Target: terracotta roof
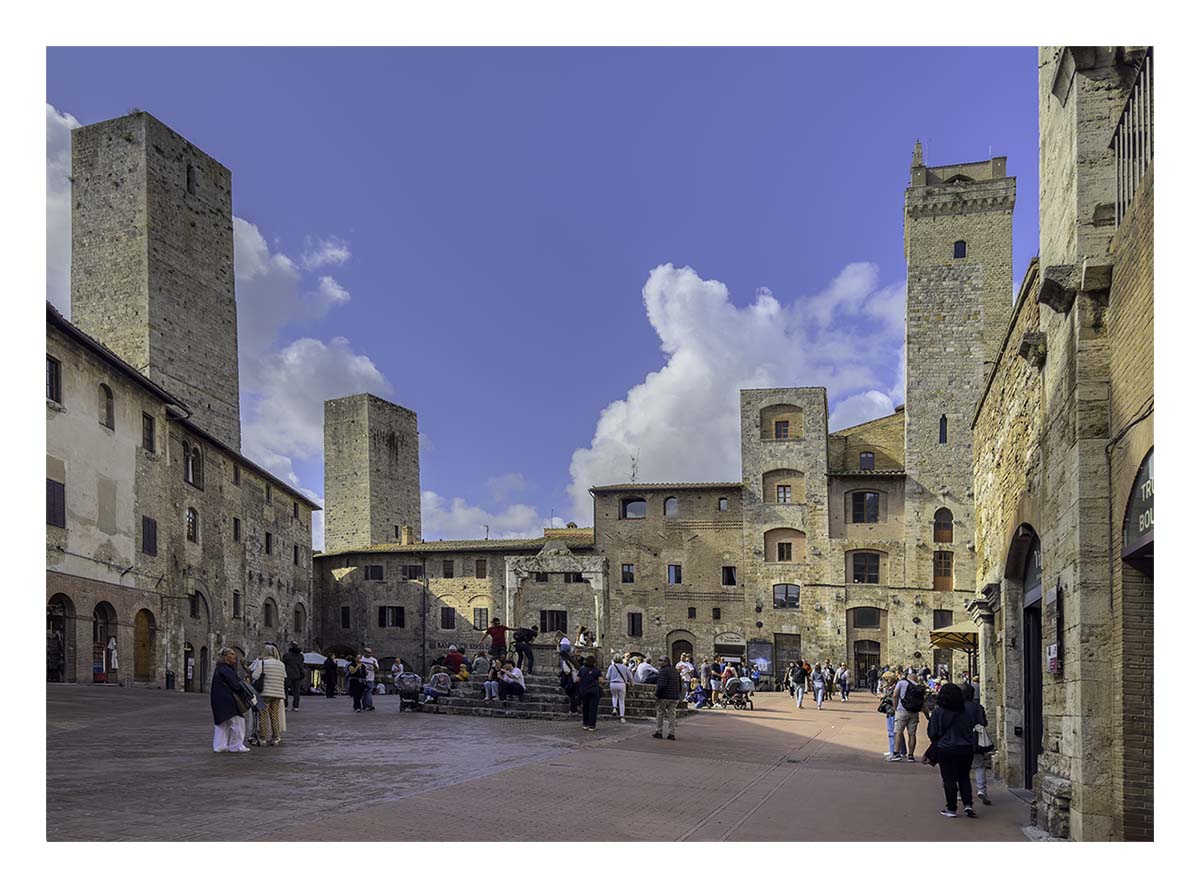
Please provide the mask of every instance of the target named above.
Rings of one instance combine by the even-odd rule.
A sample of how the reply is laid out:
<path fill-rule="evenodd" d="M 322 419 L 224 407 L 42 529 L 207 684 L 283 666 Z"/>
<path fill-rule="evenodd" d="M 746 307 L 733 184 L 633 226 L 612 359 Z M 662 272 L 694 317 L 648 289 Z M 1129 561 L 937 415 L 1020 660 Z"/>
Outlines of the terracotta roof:
<path fill-rule="evenodd" d="M 478 540 L 448 540 L 426 541 L 406 545 L 397 543 L 378 544 L 364 547 L 351 547 L 325 552 L 314 552 L 314 558 L 361 553 L 390 553 L 419 555 L 427 553 L 470 552 L 537 552 L 550 540 L 566 543 L 570 548 L 581 549 L 590 548 L 593 544 L 593 528 L 559 529 L 550 537 L 528 538 L 509 538 Z"/>
<path fill-rule="evenodd" d="M 646 483 L 634 482 L 619 484 L 599 485 L 589 489 L 593 492 L 636 491 L 686 489 L 715 489 L 742 488 L 742 482 L 650 482 Z"/>
<path fill-rule="evenodd" d="M 908 473 L 903 469 L 884 469 L 874 470 L 855 469 L 851 470 L 831 470 L 826 473 L 830 476 L 848 477 L 859 476 L 866 476 L 903 477 Z"/>

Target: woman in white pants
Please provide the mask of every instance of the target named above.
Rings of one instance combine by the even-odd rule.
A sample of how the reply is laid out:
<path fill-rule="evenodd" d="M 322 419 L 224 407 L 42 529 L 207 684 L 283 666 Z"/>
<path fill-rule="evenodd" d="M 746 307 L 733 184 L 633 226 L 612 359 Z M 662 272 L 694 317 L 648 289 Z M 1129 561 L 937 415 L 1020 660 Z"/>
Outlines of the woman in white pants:
<path fill-rule="evenodd" d="M 633 677 L 628 667 L 623 664 L 619 655 L 614 655 L 606 675 L 611 694 L 613 715 L 619 715 L 621 722 L 625 723 L 625 706 L 626 690 L 629 684 L 633 684 Z"/>

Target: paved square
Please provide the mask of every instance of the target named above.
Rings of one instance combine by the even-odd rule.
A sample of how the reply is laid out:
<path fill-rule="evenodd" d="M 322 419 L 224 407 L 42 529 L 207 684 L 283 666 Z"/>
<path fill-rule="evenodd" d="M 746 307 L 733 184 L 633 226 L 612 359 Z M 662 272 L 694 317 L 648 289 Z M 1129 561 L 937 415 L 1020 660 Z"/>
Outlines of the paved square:
<path fill-rule="evenodd" d="M 377 698 L 377 711 L 354 715 L 349 699 L 306 698 L 299 713 L 289 713 L 284 745 L 237 755 L 211 753 L 212 726 L 207 696 L 90 686 L 48 685 L 47 836 L 49 840 L 437 840 L 451 837 L 429 826 L 448 814 L 502 809 L 515 815 L 491 821 L 487 835 L 453 837 L 492 840 L 824 840 L 1021 840 L 1029 808 L 998 785 L 977 820 L 941 818 L 941 784 L 936 772 L 921 764 L 883 762 L 886 734 L 873 697 L 859 692 L 849 702 L 799 710 L 782 694 L 758 694 L 755 712 L 701 712 L 681 721 L 676 743 L 651 738 L 652 725 L 601 721 L 597 734 L 584 733 L 576 723 L 396 712 L 396 697 Z M 253 800 L 268 798 L 271 805 L 253 805 L 254 817 L 244 815 Z"/>

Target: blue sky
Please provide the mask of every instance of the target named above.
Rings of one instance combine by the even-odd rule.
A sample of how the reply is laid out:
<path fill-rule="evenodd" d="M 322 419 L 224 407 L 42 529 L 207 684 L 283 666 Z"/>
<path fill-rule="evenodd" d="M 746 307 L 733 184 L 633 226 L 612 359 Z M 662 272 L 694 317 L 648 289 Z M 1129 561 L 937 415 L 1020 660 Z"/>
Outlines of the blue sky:
<path fill-rule="evenodd" d="M 736 390 L 751 385 L 828 385 L 836 425 L 869 418 L 902 401 L 903 195 L 914 138 L 934 165 L 1005 155 L 1018 183 L 1013 259 L 1018 276 L 1037 247 L 1036 53 L 1033 48 L 775 49 L 52 49 L 47 53 L 49 298 L 66 303 L 66 129 L 141 108 L 154 114 L 233 170 L 245 451 L 310 492 L 321 494 L 320 407 L 323 398 L 367 388 L 418 411 L 422 442 L 425 538 L 523 534 L 555 518 L 591 523 L 586 486 L 627 479 L 635 455 L 640 480 L 722 480 L 738 478 Z"/>

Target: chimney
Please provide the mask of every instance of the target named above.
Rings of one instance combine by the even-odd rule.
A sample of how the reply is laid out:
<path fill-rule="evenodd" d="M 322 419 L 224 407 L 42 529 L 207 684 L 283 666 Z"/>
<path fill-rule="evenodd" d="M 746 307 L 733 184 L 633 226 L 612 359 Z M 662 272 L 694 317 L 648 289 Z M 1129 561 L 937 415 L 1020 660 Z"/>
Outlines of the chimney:
<path fill-rule="evenodd" d="M 408 525 L 403 525 L 401 528 L 401 544 L 406 546 L 413 544 L 413 528 Z"/>

